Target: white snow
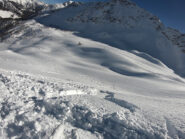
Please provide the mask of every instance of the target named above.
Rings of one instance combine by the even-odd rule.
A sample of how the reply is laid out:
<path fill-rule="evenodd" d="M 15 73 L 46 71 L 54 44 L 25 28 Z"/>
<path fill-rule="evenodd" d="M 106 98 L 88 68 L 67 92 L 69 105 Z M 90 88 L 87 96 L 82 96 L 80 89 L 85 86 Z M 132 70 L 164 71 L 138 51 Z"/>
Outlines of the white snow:
<path fill-rule="evenodd" d="M 35 3 L 39 4 L 43 4 L 44 3 L 38 0 L 8 0 L 10 1 L 21 4 L 22 5 L 31 4 L 35 4 Z"/>
<path fill-rule="evenodd" d="M 183 61 L 182 57 L 176 57 L 182 55 L 178 48 L 172 45 L 161 33 L 150 28 L 149 29 L 136 27 L 132 29 L 119 28 L 119 23 L 104 24 L 104 22 L 109 23 L 109 20 L 100 19 L 102 22 L 92 23 L 82 23 L 77 20 L 68 22 L 64 19 L 70 19 L 83 10 L 78 7 L 73 7 L 65 8 L 59 11 L 27 21 L 22 22 L 10 31 L 12 35 L 6 35 L 7 39 L 0 43 L 0 117 L 0 136 L 3 138 L 49 138 L 53 139 L 74 138 L 83 139 L 87 138 L 110 139 L 127 138 L 131 139 L 136 138 L 151 138 L 160 139 L 185 138 L 185 80 L 173 71 L 178 69 L 172 67 L 179 59 Z M 147 35 L 150 39 L 145 42 Z M 98 33 L 105 34 L 105 38 Z M 118 35 L 122 35 L 123 39 Z"/>
<path fill-rule="evenodd" d="M 15 18 L 13 19 L 18 18 L 19 18 L 17 15 L 9 11 L 0 10 L 0 17 L 3 18 Z"/>

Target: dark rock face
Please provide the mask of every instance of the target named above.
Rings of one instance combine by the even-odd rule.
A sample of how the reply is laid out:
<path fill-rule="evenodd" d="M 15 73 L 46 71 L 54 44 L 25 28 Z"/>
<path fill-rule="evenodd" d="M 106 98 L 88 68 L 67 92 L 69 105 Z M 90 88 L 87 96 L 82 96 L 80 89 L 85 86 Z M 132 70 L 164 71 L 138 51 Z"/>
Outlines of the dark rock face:
<path fill-rule="evenodd" d="M 19 23 L 19 20 L 15 19 L 4 19 L 0 18 L 0 41 L 1 41 L 6 37 L 4 36 L 8 35 L 9 30 L 14 27 Z"/>

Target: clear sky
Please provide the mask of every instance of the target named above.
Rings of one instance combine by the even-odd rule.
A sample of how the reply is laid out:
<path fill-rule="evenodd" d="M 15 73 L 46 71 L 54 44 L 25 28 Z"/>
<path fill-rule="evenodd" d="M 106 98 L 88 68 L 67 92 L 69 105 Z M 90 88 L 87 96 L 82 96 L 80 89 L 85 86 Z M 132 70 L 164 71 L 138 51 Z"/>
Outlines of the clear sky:
<path fill-rule="evenodd" d="M 141 7 L 149 11 L 160 18 L 162 22 L 166 25 L 177 29 L 184 33 L 185 33 L 185 0 L 131 0 L 133 1 Z M 61 3 L 66 1 L 68 0 L 41 0 L 48 3 Z M 102 0 L 73 0 L 76 1 L 81 1 L 85 2 L 90 1 L 104 1 Z"/>

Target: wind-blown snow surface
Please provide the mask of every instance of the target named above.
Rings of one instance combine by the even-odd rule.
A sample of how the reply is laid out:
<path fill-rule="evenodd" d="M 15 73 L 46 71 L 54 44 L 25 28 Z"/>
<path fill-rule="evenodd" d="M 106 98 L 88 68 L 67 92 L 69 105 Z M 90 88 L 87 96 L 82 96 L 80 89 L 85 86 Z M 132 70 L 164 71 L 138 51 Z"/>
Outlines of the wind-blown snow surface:
<path fill-rule="evenodd" d="M 159 60 L 151 56 L 152 52 L 156 49 L 152 46 L 151 52 L 131 49 L 118 49 L 114 47 L 117 41 L 120 46 L 119 40 L 113 39 L 115 34 L 111 36 L 105 32 L 104 38 L 107 34 L 110 40 L 115 43 L 106 42 L 107 39 L 97 40 L 87 34 L 83 34 L 79 35 L 80 32 L 62 30 L 62 27 L 66 28 L 61 20 L 56 20 L 62 18 L 60 10 L 51 16 L 38 17 L 38 18 L 21 23 L 15 28 L 9 31 L 12 35 L 0 43 L 0 91 L 1 95 L 0 100 L 0 134 L 1 138 L 47 138 L 55 139 L 72 138 L 103 138 L 107 139 L 130 138 L 157 138 L 185 138 L 185 80 L 177 75 L 169 68 Z M 49 25 L 50 22 L 55 23 L 49 27 L 42 25 L 44 24 Z M 53 18 L 56 22 L 51 22 Z M 164 55 L 164 52 L 159 53 Z"/>

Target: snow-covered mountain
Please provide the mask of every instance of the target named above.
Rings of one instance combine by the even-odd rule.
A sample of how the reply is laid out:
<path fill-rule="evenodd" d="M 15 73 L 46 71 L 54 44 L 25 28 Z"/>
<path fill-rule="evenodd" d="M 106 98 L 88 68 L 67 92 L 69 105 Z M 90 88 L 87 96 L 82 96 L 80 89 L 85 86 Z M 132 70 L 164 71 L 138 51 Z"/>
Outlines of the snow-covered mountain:
<path fill-rule="evenodd" d="M 24 19 L 34 15 L 36 14 L 43 9 L 45 4 L 37 1 L 38 0 L 1 0 L 0 3 L 0 7 L 1 11 L 9 12 L 9 13 L 11 12 L 12 14 L 9 14 L 9 17 L 8 16 L 8 14 L 6 18 L 22 18 Z M 3 19 L 4 14 L 2 13 L 1 12 L 0 17 L 2 17 Z"/>
<path fill-rule="evenodd" d="M 175 32 L 168 33 L 169 29 L 165 27 L 157 17 L 151 14 L 143 9 L 139 7 L 134 3 L 127 0 L 113 0 L 109 2 L 88 3 L 74 7 L 76 8 L 71 7 L 65 8 L 61 10 L 54 14 L 48 16 L 47 18 L 39 19 L 39 23 L 40 22 L 46 25 L 60 28 L 68 30 L 79 31 L 79 32 L 88 34 L 92 39 L 101 41 L 105 43 L 109 42 L 108 43 L 118 48 L 123 49 L 137 50 L 140 51 L 145 52 L 158 59 L 159 59 L 172 69 L 177 73 L 184 76 L 185 67 L 184 65 L 185 55 L 179 51 L 182 49 L 175 47 L 180 43 L 175 43 L 181 41 L 182 47 L 184 44 L 180 37 L 176 37 L 175 40 L 171 37 Z M 110 41 L 114 39 L 116 41 Z M 55 22 L 57 20 L 60 22 Z"/>
<path fill-rule="evenodd" d="M 35 0 L 0 0 L 0 36 L 3 37 L 6 33 L 7 35 L 8 30 L 14 27 L 15 26 L 22 20 L 28 19 L 34 16 L 38 15 L 39 12 L 46 7 L 46 4 L 39 2 Z"/>
<path fill-rule="evenodd" d="M 62 8 L 68 5 L 67 3 L 54 5 L 49 5 L 44 3 L 37 0 L 0 0 L 0 40 L 3 39 L 6 34 L 8 34 L 8 32 L 9 30 L 17 25 L 23 20 L 29 19 L 35 17 L 33 16 L 37 16 L 42 13 L 54 11 L 60 8 Z M 9 34 L 10 36 L 10 33 Z"/>
<path fill-rule="evenodd" d="M 0 137 L 5 138 L 40 138 L 63 139 L 68 138 L 87 139 L 134 139 L 172 139 L 176 138 L 185 139 L 185 117 L 184 113 L 185 99 L 185 81 L 183 77 L 185 69 L 185 55 L 183 51 L 184 43 L 184 35 L 173 29 L 165 27 L 157 17 L 139 7 L 134 3 L 129 0 L 112 0 L 107 2 L 99 2 L 85 3 L 69 2 L 57 5 L 47 5 L 38 13 L 36 17 L 21 21 L 16 22 L 13 27 L 6 29 L 6 33 L 1 36 L 3 38 L 0 44 L 0 133 Z M 21 1 L 21 5 L 26 4 Z M 6 19 L 11 21 L 16 19 Z"/>
<path fill-rule="evenodd" d="M 5 36 L 3 35 L 7 33 L 7 31 L 19 23 L 19 21 L 29 19 L 44 13 L 51 12 L 53 12 L 59 9 L 69 6 L 74 6 L 80 4 L 79 2 L 75 2 L 71 1 L 65 2 L 66 3 L 52 5 L 46 4 L 37 0 L 0 0 L 0 36 Z"/>

